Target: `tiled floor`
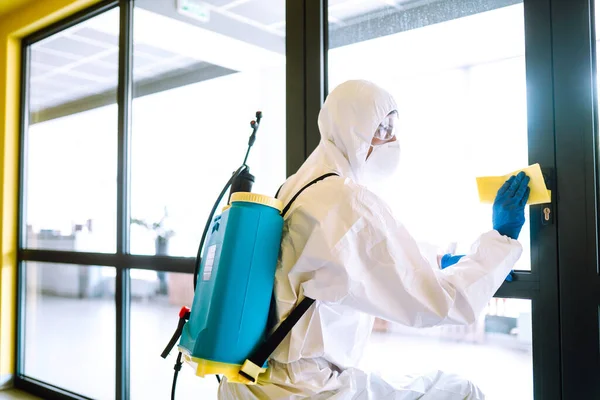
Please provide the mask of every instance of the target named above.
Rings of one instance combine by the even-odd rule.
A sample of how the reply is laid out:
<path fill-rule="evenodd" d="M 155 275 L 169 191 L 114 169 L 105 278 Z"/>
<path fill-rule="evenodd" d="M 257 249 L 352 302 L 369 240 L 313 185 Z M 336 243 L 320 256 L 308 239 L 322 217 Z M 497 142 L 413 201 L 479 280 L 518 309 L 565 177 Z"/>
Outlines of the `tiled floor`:
<path fill-rule="evenodd" d="M 38 398 L 18 390 L 8 390 L 6 391 L 0 391 L 0 400 L 41 400 Z"/>

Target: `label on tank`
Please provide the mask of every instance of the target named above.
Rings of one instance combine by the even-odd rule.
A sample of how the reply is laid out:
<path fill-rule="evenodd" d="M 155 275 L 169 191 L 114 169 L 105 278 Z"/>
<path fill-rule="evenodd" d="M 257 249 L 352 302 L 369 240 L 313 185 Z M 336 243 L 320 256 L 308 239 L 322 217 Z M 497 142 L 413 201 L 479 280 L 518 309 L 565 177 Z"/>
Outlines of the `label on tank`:
<path fill-rule="evenodd" d="M 212 273 L 213 267 L 216 251 L 217 246 L 216 244 L 209 247 L 206 259 L 203 275 L 203 281 L 207 281 L 210 280 Z"/>

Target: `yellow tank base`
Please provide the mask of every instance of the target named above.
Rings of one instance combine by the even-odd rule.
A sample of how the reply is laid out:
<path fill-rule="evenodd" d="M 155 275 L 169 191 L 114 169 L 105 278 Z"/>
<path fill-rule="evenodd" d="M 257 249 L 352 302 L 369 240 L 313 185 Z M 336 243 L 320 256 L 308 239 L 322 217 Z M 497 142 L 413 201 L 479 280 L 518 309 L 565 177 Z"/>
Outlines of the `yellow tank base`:
<path fill-rule="evenodd" d="M 197 376 L 204 377 L 207 375 L 221 375 L 226 377 L 228 382 L 249 385 L 257 384 L 243 377 L 239 373 L 242 365 L 217 362 L 193 357 L 183 351 L 184 362 L 193 368 Z M 266 369 L 260 367 L 260 374 L 266 372 Z"/>

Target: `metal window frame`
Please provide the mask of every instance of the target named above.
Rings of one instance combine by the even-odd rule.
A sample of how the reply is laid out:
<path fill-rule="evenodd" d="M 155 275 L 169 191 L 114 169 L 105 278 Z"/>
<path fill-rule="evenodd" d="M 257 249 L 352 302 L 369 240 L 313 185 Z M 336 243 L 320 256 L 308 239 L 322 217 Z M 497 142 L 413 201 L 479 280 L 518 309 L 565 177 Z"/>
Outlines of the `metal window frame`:
<path fill-rule="evenodd" d="M 130 0 L 119 0 L 120 11 L 118 85 L 118 139 L 117 204 L 117 256 L 129 254 L 130 220 L 131 122 L 133 91 L 133 12 L 134 2 Z M 116 364 L 115 378 L 117 399 L 128 399 L 130 394 L 130 351 L 131 283 L 129 266 L 125 264 L 117 264 L 117 270 L 115 286 L 115 296 L 117 321 L 116 326 Z"/>
<path fill-rule="evenodd" d="M 552 28 L 553 34 L 556 142 L 557 186 L 560 198 L 557 214 L 559 235 L 558 251 L 559 263 L 559 280 L 562 358 L 562 393 L 564 399 L 579 398 L 600 399 L 600 343 L 599 330 L 600 278 L 598 274 L 599 223 L 598 160 L 598 118 L 596 62 L 595 0 L 552 0 Z"/>
<path fill-rule="evenodd" d="M 551 0 L 524 0 L 525 21 L 528 142 L 530 162 L 540 162 L 546 175 L 549 188 L 552 192 L 552 202 L 549 206 L 554 215 L 549 226 L 543 226 L 543 210 L 546 206 L 535 206 L 530 209 L 530 235 L 532 266 L 531 276 L 538 284 L 538 291 L 533 291 L 532 306 L 532 327 L 533 347 L 534 399 L 562 399 L 561 347 L 558 281 L 558 225 L 557 210 L 559 206 L 556 183 L 556 144 L 553 73 L 554 60 L 552 30 L 552 13 Z"/>
<path fill-rule="evenodd" d="M 326 23 L 327 17 L 326 0 L 286 0 L 286 115 L 287 119 L 286 132 L 287 176 L 294 174 L 320 142 L 320 136 L 317 124 L 318 115 L 326 94 Z"/>
<path fill-rule="evenodd" d="M 20 377 L 16 386 L 21 390 L 34 395 L 43 399 L 54 400 L 92 400 L 92 399 L 81 395 L 47 383 L 42 381 L 27 377 Z"/>

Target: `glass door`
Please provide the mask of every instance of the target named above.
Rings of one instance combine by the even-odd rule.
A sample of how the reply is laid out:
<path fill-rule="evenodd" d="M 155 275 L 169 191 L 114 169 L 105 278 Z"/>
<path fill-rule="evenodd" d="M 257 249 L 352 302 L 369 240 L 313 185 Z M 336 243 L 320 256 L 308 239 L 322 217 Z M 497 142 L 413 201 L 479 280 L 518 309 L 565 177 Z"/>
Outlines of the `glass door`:
<path fill-rule="evenodd" d="M 552 85 L 549 64 L 549 25 L 542 22 L 548 14 L 547 4 L 534 1 L 486 1 L 474 3 L 465 1 L 352 1 L 330 0 L 327 8 L 328 22 L 327 84 L 330 90 L 348 79 L 370 80 L 391 92 L 397 100 L 400 119 L 401 166 L 394 178 L 394 184 L 376 189 L 421 245 L 423 254 L 433 258 L 455 247 L 457 254 L 465 254 L 478 236 L 492 228 L 492 206 L 479 204 L 475 177 L 504 175 L 539 162 L 551 187 L 554 164 L 553 130 L 551 122 L 552 106 L 544 99 Z M 525 251 L 515 267 L 515 281 L 505 283 L 473 326 L 413 329 L 378 320 L 364 363 L 365 368 L 380 374 L 392 384 L 404 375 L 424 373 L 436 369 L 458 374 L 479 386 L 489 399 L 550 399 L 557 395 L 553 383 L 543 378 L 558 374 L 558 359 L 551 356 L 548 344 L 557 342 L 558 338 L 541 330 L 558 329 L 556 283 L 546 280 L 542 289 L 539 270 L 556 270 L 555 237 L 552 205 L 545 205 L 549 210 L 549 221 L 543 221 L 541 206 L 528 207 L 526 214 L 528 220 L 519 238 Z"/>

